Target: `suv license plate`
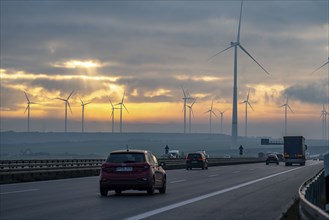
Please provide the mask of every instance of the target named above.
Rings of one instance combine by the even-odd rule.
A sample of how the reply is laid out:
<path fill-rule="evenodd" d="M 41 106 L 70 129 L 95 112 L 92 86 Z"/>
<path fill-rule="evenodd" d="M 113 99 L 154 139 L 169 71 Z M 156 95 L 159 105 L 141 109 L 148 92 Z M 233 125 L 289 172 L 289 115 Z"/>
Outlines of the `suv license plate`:
<path fill-rule="evenodd" d="M 132 167 L 118 167 L 117 166 L 116 171 L 121 172 L 129 172 L 133 170 Z"/>

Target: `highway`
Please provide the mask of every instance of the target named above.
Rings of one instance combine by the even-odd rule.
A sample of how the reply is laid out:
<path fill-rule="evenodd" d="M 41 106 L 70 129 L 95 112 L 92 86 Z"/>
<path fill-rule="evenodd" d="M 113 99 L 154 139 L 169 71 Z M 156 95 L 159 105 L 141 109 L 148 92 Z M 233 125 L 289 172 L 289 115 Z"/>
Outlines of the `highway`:
<path fill-rule="evenodd" d="M 52 219 L 56 220 L 85 219 L 176 219 L 256 219 L 278 219 L 296 197 L 299 186 L 308 179 L 313 176 L 323 167 L 323 163 L 318 161 L 308 161 L 305 167 L 296 166 L 285 167 L 283 162 L 279 165 L 271 164 L 267 166 L 263 163 L 212 167 L 207 170 L 196 169 L 192 170 L 167 170 L 167 193 L 150 196 L 143 191 L 124 191 L 121 196 L 109 191 L 108 197 L 101 197 L 98 188 L 98 177 L 91 177 L 48 181 L 0 185 L 0 219 L 4 220 L 15 219 L 31 219 L 35 220 Z"/>

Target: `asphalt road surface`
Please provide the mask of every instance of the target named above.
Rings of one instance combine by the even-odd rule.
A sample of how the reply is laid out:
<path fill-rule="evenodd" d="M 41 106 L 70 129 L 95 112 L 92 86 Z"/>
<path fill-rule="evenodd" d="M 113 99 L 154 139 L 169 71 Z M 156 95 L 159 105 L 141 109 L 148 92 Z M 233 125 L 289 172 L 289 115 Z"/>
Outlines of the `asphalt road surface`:
<path fill-rule="evenodd" d="M 143 191 L 124 191 L 121 196 L 110 191 L 107 197 L 101 197 L 99 193 L 98 177 L 92 177 L 47 181 L 0 185 L 0 219 L 4 220 L 15 219 L 26 219 L 41 220 L 45 219 L 64 220 L 77 219 L 81 220 L 102 219 L 181 219 L 214 219 L 218 220 L 237 219 L 278 219 L 297 196 L 298 189 L 302 183 L 316 174 L 323 166 L 322 162 L 308 160 L 306 166 L 297 166 L 285 167 L 283 163 L 266 165 L 264 163 L 211 167 L 207 170 L 196 169 L 188 171 L 183 169 L 167 171 L 167 193 L 150 196 Z"/>

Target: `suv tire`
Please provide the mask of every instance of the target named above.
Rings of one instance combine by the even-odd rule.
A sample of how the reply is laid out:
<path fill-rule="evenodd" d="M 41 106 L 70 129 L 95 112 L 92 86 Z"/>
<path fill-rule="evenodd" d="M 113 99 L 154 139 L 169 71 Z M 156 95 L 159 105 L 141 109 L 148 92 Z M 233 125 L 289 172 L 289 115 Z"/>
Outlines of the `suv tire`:
<path fill-rule="evenodd" d="M 153 177 L 151 185 L 147 190 L 148 195 L 153 195 L 154 194 L 155 186 L 155 182 Z"/>
<path fill-rule="evenodd" d="M 163 184 L 162 188 L 159 189 L 159 191 L 161 194 L 165 194 L 166 192 L 166 179 L 164 176 Z"/>
<path fill-rule="evenodd" d="M 106 195 L 107 197 L 108 191 L 106 188 L 103 187 L 100 187 L 100 192 L 101 196 L 105 197 Z"/>

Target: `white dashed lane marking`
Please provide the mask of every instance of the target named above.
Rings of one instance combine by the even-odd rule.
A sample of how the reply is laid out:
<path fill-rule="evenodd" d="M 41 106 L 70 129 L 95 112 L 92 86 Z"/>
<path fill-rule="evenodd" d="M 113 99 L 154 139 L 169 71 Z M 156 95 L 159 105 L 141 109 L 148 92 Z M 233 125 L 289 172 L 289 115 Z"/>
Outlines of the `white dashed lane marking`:
<path fill-rule="evenodd" d="M 185 182 L 186 180 L 187 179 L 184 179 L 180 180 L 172 181 L 170 182 L 171 184 L 176 183 Z"/>
<path fill-rule="evenodd" d="M 40 190 L 38 189 L 28 189 L 26 190 L 15 191 L 5 192 L 1 192 L 0 195 L 11 194 L 18 193 L 22 193 L 36 191 Z"/>

